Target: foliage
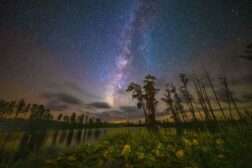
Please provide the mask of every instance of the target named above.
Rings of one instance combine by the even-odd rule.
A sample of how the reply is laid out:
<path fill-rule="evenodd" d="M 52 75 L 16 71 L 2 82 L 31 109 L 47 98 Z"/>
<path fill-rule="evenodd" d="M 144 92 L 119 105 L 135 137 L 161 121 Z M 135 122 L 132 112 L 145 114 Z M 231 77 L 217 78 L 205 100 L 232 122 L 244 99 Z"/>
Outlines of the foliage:
<path fill-rule="evenodd" d="M 220 131 L 213 133 L 208 131 L 204 132 L 197 132 L 188 130 L 183 136 L 176 136 L 168 134 L 165 129 L 161 129 L 157 132 L 153 132 L 146 129 L 132 130 L 119 130 L 112 132 L 99 143 L 95 144 L 84 144 L 72 151 L 64 155 L 44 161 L 43 166 L 48 167 L 113 167 L 121 168 L 134 167 L 138 168 L 145 167 L 159 168 L 166 167 L 186 167 L 190 168 L 203 167 L 242 167 L 244 168 L 252 166 L 250 155 L 252 150 L 251 133 L 251 125 L 247 126 L 243 125 L 238 127 L 221 127 Z"/>

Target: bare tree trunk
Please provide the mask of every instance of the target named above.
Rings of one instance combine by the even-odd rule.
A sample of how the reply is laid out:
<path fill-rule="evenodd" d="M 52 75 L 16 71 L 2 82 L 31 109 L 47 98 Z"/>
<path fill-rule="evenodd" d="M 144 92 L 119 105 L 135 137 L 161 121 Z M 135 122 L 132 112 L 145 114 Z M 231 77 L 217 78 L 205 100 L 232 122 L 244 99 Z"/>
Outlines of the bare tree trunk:
<path fill-rule="evenodd" d="M 143 110 L 145 119 L 145 125 L 149 126 L 147 125 L 149 125 L 148 115 L 146 111 L 145 103 L 143 101 L 142 106 Z"/>
<path fill-rule="evenodd" d="M 206 91 L 205 87 L 203 83 L 201 83 L 202 85 L 204 96 L 205 94 L 206 101 L 210 110 L 213 120 L 216 120 L 216 116 L 215 115 L 210 101 Z"/>
<path fill-rule="evenodd" d="M 165 91 L 167 91 L 167 95 L 168 101 L 167 102 L 169 105 L 171 109 L 172 115 L 175 122 L 176 123 L 180 122 L 180 120 L 178 116 L 178 112 L 177 114 L 173 105 L 173 101 L 171 97 L 171 93 L 168 87 L 167 86 L 167 90 Z"/>
<path fill-rule="evenodd" d="M 224 78 L 223 81 L 227 91 L 232 102 L 236 110 L 238 115 L 240 118 L 241 119 L 242 119 L 242 115 L 238 108 L 236 103 L 235 100 L 234 100 L 230 90 L 227 83 L 226 78 Z"/>
<path fill-rule="evenodd" d="M 147 116 L 145 104 L 142 105 L 142 106 L 145 117 L 145 122 L 148 127 L 149 123 L 148 116 Z"/>
<path fill-rule="evenodd" d="M 232 111 L 230 99 L 229 93 L 226 87 L 225 88 L 226 94 L 228 103 L 229 109 L 230 118 L 233 119 Z M 224 83 L 224 85 L 225 85 L 225 84 Z"/>
<path fill-rule="evenodd" d="M 184 114 L 186 121 L 189 121 L 189 118 L 187 114 L 184 110 L 183 106 L 180 104 L 180 109 L 183 114 Z"/>
<path fill-rule="evenodd" d="M 221 105 L 216 93 L 216 92 L 212 83 L 209 75 L 205 68 L 203 67 L 205 73 L 207 78 L 212 90 L 218 105 L 223 116 L 224 120 L 226 120 L 226 116 Z"/>
<path fill-rule="evenodd" d="M 191 96 L 188 91 L 186 87 L 187 96 L 190 106 L 193 116 L 194 120 L 196 121 L 197 120 L 193 106 L 191 98 Z"/>
<path fill-rule="evenodd" d="M 15 115 L 15 119 L 17 119 L 18 113 L 16 111 Z"/>
<path fill-rule="evenodd" d="M 198 120 L 196 118 L 194 109 L 192 104 L 191 97 L 187 89 L 187 86 L 184 82 L 183 85 L 184 83 L 184 87 L 185 91 L 184 89 L 184 95 L 186 99 L 186 102 L 189 108 L 189 110 L 190 110 L 194 121 Z"/>
<path fill-rule="evenodd" d="M 179 102 L 177 105 L 176 103 L 176 110 L 178 114 L 179 115 L 179 120 L 182 121 L 183 120 L 184 123 L 186 123 L 186 119 L 184 114 L 180 107 L 180 106 Z M 182 119 L 182 120 L 180 118 L 181 118 L 180 115 L 182 116 Z M 179 113 L 180 113 L 180 114 L 179 114 Z"/>
<path fill-rule="evenodd" d="M 152 123 L 151 118 L 151 112 L 149 107 L 147 107 L 147 109 L 148 113 L 147 113 L 149 125 L 153 124 Z"/>
<path fill-rule="evenodd" d="M 151 123 L 152 125 L 155 124 L 155 105 L 153 104 L 151 104 Z"/>
<path fill-rule="evenodd" d="M 4 115 L 3 110 L 0 114 L 0 120 L 2 120 Z"/>
<path fill-rule="evenodd" d="M 180 112 L 182 116 L 183 122 L 186 123 L 186 120 L 184 115 L 180 109 Z"/>
<path fill-rule="evenodd" d="M 209 114 L 205 101 L 202 90 L 199 79 L 197 77 L 195 73 L 194 72 L 194 77 L 192 77 L 194 85 L 195 85 L 196 91 L 197 92 L 200 103 L 200 104 L 205 115 L 205 119 L 208 120 L 210 120 L 211 119 L 209 115 Z"/>
<path fill-rule="evenodd" d="M 198 106 L 197 105 L 196 101 L 192 98 L 193 102 L 194 103 L 197 110 L 199 114 L 202 121 L 203 121 L 203 117 Z"/>

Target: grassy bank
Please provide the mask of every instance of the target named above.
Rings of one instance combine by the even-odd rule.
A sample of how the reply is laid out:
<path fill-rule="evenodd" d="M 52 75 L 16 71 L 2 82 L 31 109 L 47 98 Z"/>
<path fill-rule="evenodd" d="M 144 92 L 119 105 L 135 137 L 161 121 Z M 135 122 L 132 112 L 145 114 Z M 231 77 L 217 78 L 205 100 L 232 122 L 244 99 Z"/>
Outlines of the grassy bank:
<path fill-rule="evenodd" d="M 76 149 L 64 155 L 44 161 L 42 162 L 43 167 L 109 167 L 121 168 L 134 167 L 153 167 L 157 168 L 170 167 L 185 167 L 189 168 L 204 167 L 228 167 L 247 168 L 252 167 L 251 155 L 252 149 L 252 142 L 251 125 L 246 126 L 230 127 L 222 127 L 219 132 L 211 133 L 206 131 L 202 132 L 189 131 L 185 131 L 184 135 L 178 136 L 172 132 L 168 132 L 168 129 L 161 129 L 157 132 L 149 131 L 145 129 L 138 129 L 118 130 L 110 133 L 99 144 L 83 144 Z"/>

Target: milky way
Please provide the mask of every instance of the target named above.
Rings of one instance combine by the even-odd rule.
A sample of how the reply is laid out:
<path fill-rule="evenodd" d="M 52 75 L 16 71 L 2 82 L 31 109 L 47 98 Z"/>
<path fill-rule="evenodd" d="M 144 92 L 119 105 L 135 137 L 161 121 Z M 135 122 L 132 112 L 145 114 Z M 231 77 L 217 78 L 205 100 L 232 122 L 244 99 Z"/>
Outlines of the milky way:
<path fill-rule="evenodd" d="M 115 70 L 112 76 L 111 83 L 108 84 L 107 95 L 107 100 L 113 107 L 116 100 L 118 106 L 121 99 L 119 93 L 121 89 L 125 89 L 125 85 L 127 80 L 127 75 L 133 75 L 128 73 L 132 62 L 135 57 L 140 55 L 136 55 L 135 50 L 139 50 L 141 55 L 144 58 L 147 49 L 146 46 L 146 38 L 147 34 L 146 33 L 149 29 L 153 20 L 155 13 L 156 8 L 157 10 L 157 3 L 153 1 L 149 0 L 141 0 L 135 5 L 137 6 L 133 9 L 131 19 L 129 23 L 124 26 L 120 43 L 120 51 L 118 55 L 117 65 Z M 124 101 L 120 103 L 125 103 Z"/>

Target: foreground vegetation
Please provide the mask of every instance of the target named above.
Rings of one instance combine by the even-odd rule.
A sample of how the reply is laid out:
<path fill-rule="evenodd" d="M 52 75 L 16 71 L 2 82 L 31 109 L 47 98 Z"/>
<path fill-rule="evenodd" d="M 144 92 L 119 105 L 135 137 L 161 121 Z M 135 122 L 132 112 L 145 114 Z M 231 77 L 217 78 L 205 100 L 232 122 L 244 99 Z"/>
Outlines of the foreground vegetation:
<path fill-rule="evenodd" d="M 175 134 L 174 130 L 170 131 L 166 129 L 159 128 L 158 131 L 152 131 L 147 129 L 121 130 L 120 129 L 112 132 L 105 137 L 104 140 L 96 144 L 83 144 L 76 149 L 64 155 L 44 161 L 42 165 L 46 167 L 109 167 L 124 168 L 131 167 L 153 167 L 157 168 L 170 167 L 189 167 L 193 168 L 200 167 L 229 167 L 240 167 L 244 168 L 252 166 L 251 158 L 252 146 L 251 124 L 241 126 L 240 124 L 236 126 L 220 126 L 219 130 L 215 132 L 206 131 L 202 132 L 186 130 L 183 135 L 179 136 Z"/>

